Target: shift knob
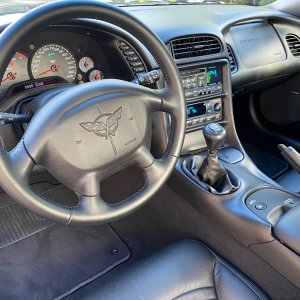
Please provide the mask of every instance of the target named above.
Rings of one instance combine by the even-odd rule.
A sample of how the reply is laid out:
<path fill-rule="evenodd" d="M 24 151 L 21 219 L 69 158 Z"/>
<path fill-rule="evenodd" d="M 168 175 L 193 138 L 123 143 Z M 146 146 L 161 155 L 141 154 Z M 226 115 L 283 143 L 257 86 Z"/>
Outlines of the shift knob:
<path fill-rule="evenodd" d="M 222 126 L 217 123 L 210 123 L 205 126 L 203 130 L 203 134 L 207 144 L 208 150 L 211 153 L 215 153 L 224 144 L 226 137 L 226 131 Z"/>

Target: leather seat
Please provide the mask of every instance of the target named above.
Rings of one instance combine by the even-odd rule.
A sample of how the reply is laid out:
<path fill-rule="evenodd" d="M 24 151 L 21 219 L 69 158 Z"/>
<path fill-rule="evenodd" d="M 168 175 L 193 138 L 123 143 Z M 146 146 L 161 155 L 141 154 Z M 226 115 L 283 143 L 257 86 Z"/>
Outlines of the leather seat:
<path fill-rule="evenodd" d="M 233 300 L 237 299 L 241 300 L 246 299 L 269 299 L 266 295 L 251 281 L 234 268 L 225 262 L 205 246 L 195 241 L 187 240 L 176 243 L 132 266 L 124 272 L 118 273 L 112 280 L 89 285 L 81 289 L 70 297 L 72 299 L 106 299 L 113 300 L 128 299 L 132 300 L 139 299 L 147 300 L 172 299 L 220 299 Z"/>

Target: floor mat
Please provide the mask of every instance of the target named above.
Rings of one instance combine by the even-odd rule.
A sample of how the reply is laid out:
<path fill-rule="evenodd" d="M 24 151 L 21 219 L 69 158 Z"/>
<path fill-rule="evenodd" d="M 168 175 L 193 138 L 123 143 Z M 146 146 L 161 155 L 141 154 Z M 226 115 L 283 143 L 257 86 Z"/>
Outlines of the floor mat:
<path fill-rule="evenodd" d="M 59 225 L 53 225 L 53 226 L 21 240 L 6 247 L 0 249 L 0 294 L 2 299 L 48 299 L 61 298 L 67 295 L 71 292 L 92 281 L 128 259 L 130 255 L 129 249 L 108 225 L 100 226 L 74 227 L 70 227 Z"/>
<path fill-rule="evenodd" d="M 268 176 L 273 179 L 277 178 L 289 169 L 289 166 L 287 162 L 283 160 L 261 150 L 257 147 L 251 144 L 245 143 L 243 143 L 243 147 L 244 147 L 247 153 L 252 160 L 259 169 Z"/>
<path fill-rule="evenodd" d="M 0 249 L 10 245 L 20 240 L 45 229 L 54 225 L 55 223 L 47 219 L 41 217 L 25 209 L 12 200 L 6 193 L 2 192 L 0 195 Z M 53 185 L 44 183 L 33 186 L 37 193 L 50 199 L 65 205 L 74 204 L 74 198 L 68 189 L 61 185 Z"/>
<path fill-rule="evenodd" d="M 0 208 L 0 248 L 8 246 L 22 239 L 31 235 L 47 228 L 55 224 L 51 221 L 36 215 L 25 209 L 16 204 Z"/>

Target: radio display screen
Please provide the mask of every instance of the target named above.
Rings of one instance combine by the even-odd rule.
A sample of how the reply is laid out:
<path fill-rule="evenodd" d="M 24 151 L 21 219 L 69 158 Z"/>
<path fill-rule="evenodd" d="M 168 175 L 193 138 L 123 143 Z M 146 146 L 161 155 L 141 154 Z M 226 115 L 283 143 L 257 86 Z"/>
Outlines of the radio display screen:
<path fill-rule="evenodd" d="M 206 107 L 204 103 L 202 102 L 203 103 L 192 104 L 187 106 L 187 117 L 190 118 L 197 117 L 195 116 L 200 116 L 206 114 Z"/>
<path fill-rule="evenodd" d="M 221 84 L 222 80 L 221 66 L 211 66 L 213 67 L 208 67 L 206 71 L 206 82 L 208 86 L 211 85 L 217 84 Z"/>
<path fill-rule="evenodd" d="M 223 88 L 222 87 L 222 64 L 215 64 L 213 65 L 208 65 L 204 67 L 200 67 L 196 65 L 184 67 L 180 69 L 180 73 L 185 93 L 186 99 L 213 94 L 217 94 L 222 93 Z"/>

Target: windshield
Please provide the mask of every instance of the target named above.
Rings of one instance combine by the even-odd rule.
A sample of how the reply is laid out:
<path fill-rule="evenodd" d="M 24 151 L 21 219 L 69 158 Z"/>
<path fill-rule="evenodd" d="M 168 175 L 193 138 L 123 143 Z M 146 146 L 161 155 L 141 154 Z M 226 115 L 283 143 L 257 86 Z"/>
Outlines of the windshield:
<path fill-rule="evenodd" d="M 221 4 L 242 5 L 261 6 L 269 4 L 277 0 L 98 0 L 102 1 L 120 6 L 126 6 L 149 5 L 173 5 L 202 4 Z M 56 1 L 54 0 L 1 0 L 0 5 L 0 14 L 15 13 L 22 13 L 27 11 L 36 6 L 46 3 Z"/>

